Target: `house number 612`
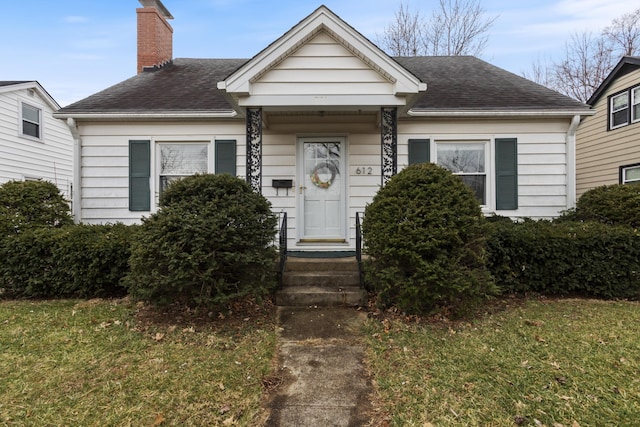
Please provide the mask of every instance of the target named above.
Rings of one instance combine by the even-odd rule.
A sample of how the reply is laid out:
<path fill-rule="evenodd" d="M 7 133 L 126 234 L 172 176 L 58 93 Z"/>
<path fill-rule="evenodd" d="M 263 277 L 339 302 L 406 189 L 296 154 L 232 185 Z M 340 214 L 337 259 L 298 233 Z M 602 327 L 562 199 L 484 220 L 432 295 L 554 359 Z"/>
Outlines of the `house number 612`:
<path fill-rule="evenodd" d="M 359 175 L 372 175 L 373 173 L 373 168 L 371 167 L 357 167 L 356 170 L 356 174 Z"/>

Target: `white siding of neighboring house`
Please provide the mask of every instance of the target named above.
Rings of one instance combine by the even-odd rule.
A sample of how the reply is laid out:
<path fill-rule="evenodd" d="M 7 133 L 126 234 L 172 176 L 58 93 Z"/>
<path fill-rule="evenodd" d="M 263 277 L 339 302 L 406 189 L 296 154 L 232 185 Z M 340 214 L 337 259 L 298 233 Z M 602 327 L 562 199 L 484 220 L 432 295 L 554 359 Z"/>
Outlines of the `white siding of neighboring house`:
<path fill-rule="evenodd" d="M 73 140 L 69 130 L 64 122 L 52 117 L 53 110 L 41 97 L 35 90 L 31 95 L 26 88 L 12 91 L 1 91 L 0 96 L 0 184 L 13 180 L 38 179 L 49 181 L 57 185 L 66 198 L 71 199 L 72 181 Z M 42 110 L 42 140 L 38 141 L 30 138 L 21 136 L 21 101 L 34 106 Z"/>
<path fill-rule="evenodd" d="M 596 112 L 594 116 L 584 118 L 578 129 L 576 155 L 577 190 L 578 196 L 589 190 L 599 186 L 619 183 L 619 166 L 640 163 L 640 121 L 608 131 L 608 96 L 633 86 L 640 84 L 640 69 L 616 79 L 594 105 Z"/>
<path fill-rule="evenodd" d="M 296 250 L 296 213 L 300 198 L 296 163 L 299 137 L 343 137 L 346 141 L 348 194 L 347 205 L 349 248 L 354 246 L 356 213 L 363 211 L 380 187 L 380 133 L 376 114 L 344 115 L 269 115 L 263 134 L 262 182 L 264 195 L 271 201 L 274 212 L 288 212 L 288 248 Z M 569 120 L 446 120 L 400 120 L 398 140 L 398 165 L 401 170 L 408 162 L 407 141 L 412 138 L 429 138 L 432 142 L 432 161 L 436 140 L 490 140 L 489 158 L 493 159 L 493 141 L 497 138 L 518 138 L 519 209 L 515 211 L 495 211 L 495 195 L 490 192 L 489 205 L 485 212 L 517 217 L 552 218 L 567 207 L 567 157 L 565 141 Z M 165 123 L 153 122 L 136 124 L 108 123 L 83 124 L 80 128 L 82 136 L 82 221 L 92 223 L 119 222 L 134 223 L 150 213 L 128 211 L 128 141 L 132 139 L 150 139 L 152 143 L 152 159 L 156 157 L 155 142 L 213 141 L 217 139 L 235 139 L 237 143 L 237 176 L 245 177 L 246 148 L 245 125 L 243 120 L 211 123 L 197 122 Z M 293 179 L 294 187 L 288 191 L 272 189 L 272 179 Z M 489 162 L 488 185 L 494 187 L 494 161 Z M 157 193 L 157 172 L 152 161 L 152 192 Z M 358 168 L 371 167 L 372 175 L 358 173 Z M 209 158 L 210 171 L 213 171 L 213 146 Z M 312 250 L 315 246 L 305 245 L 304 249 Z M 157 207 L 154 201 L 152 211 Z"/>

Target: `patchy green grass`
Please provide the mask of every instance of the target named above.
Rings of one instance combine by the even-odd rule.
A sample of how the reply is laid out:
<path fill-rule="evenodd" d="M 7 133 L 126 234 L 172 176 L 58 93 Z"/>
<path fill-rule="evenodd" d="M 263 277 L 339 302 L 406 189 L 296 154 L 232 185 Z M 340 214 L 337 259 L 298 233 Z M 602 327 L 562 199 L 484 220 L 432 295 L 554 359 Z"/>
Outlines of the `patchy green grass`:
<path fill-rule="evenodd" d="M 165 314 L 125 300 L 111 301 L 104 300 L 78 301 L 0 301 L 0 425 L 41 426 L 45 425 L 122 426 L 192 425 L 255 425 L 261 418 L 262 379 L 269 374 L 275 347 L 274 310 L 255 307 L 248 311 L 229 315 L 224 321 L 218 321 L 218 314 L 201 314 L 187 310 Z"/>
<path fill-rule="evenodd" d="M 376 381 L 383 418 L 382 424 L 397 426 L 463 425 L 504 426 L 512 425 L 581 426 L 611 426 L 636 425 L 640 419 L 640 304 L 632 302 L 608 302 L 589 300 L 531 300 L 524 302 L 505 302 L 504 306 L 476 320 L 456 323 L 442 322 L 421 323 L 414 319 L 387 319 L 368 322 L 366 332 L 371 372 Z"/>

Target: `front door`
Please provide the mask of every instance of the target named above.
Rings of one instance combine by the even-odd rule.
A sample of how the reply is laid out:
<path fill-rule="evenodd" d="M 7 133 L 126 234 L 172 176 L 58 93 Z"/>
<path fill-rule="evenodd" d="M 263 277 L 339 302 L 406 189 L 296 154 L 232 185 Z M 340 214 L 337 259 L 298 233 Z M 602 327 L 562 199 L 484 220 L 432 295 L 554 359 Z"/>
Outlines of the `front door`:
<path fill-rule="evenodd" d="M 299 173 L 300 192 L 299 192 L 301 212 L 300 219 L 301 241 L 316 242 L 345 242 L 346 219 L 345 196 L 346 182 L 344 174 L 345 159 L 344 140 L 340 138 L 305 138 L 300 141 L 301 159 Z"/>

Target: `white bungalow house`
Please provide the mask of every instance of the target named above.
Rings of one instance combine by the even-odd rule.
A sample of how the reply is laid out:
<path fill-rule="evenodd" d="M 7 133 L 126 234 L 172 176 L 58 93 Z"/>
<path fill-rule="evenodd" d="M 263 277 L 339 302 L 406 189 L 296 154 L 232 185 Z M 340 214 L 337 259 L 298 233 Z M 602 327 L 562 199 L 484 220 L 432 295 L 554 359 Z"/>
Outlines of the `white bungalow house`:
<path fill-rule="evenodd" d="M 550 218 L 575 204 L 575 133 L 581 117 L 592 114 L 590 107 L 474 57 L 390 57 L 325 6 L 319 7 L 251 59 L 173 59 L 171 15 L 159 0 L 142 0 L 138 13 L 138 75 L 60 110 L 54 116 L 67 121 L 76 139 L 75 219 L 86 223 L 137 222 L 157 209 L 159 195 L 170 180 L 198 172 L 229 173 L 242 177 L 271 201 L 274 211 L 288 213 L 288 248 L 300 251 L 347 251 L 355 248 L 355 214 L 362 212 L 381 186 L 403 167 L 415 162 L 434 162 L 449 168 L 474 189 L 485 213 L 514 217 Z"/>
<path fill-rule="evenodd" d="M 0 81 L 0 184 L 15 180 L 45 180 L 56 184 L 64 196 L 70 200 L 72 191 L 72 177 L 73 141 L 69 128 L 62 122 L 53 118 L 53 113 L 61 107 L 57 103 L 37 81 Z"/>

